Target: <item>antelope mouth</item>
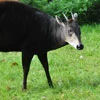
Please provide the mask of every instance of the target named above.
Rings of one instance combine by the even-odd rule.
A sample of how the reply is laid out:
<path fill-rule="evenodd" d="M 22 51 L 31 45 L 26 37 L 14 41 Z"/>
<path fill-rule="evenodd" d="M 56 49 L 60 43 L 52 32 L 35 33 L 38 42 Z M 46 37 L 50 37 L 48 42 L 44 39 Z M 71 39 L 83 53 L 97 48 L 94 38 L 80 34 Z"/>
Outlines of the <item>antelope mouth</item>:
<path fill-rule="evenodd" d="M 77 45 L 76 49 L 77 47 L 77 50 L 83 50 L 84 49 L 84 45 L 82 44 L 78 45 Z"/>

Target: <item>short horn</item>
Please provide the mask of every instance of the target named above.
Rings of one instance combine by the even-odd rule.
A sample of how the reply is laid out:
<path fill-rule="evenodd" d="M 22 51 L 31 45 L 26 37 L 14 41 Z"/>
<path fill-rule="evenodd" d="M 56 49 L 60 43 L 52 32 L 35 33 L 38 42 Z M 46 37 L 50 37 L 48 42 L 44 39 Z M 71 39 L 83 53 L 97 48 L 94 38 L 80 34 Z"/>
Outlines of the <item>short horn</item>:
<path fill-rule="evenodd" d="M 71 12 L 72 19 L 74 20 L 74 14 Z"/>
<path fill-rule="evenodd" d="M 57 16 L 57 14 L 55 17 L 58 24 L 64 26 L 66 25 L 62 22 L 60 22 Z"/>
<path fill-rule="evenodd" d="M 60 24 L 60 22 L 57 16 L 57 14 L 55 17 L 58 24 Z"/>
<path fill-rule="evenodd" d="M 65 16 L 66 21 L 69 21 L 67 16 L 63 13 L 64 18 Z"/>

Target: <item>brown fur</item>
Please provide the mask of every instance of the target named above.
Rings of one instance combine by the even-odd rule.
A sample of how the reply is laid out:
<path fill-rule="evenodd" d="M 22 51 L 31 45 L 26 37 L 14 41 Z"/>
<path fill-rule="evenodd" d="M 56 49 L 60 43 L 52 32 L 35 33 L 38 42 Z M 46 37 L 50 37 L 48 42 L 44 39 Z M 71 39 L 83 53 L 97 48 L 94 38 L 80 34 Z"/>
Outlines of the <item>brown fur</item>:
<path fill-rule="evenodd" d="M 67 22 L 72 23 L 73 21 L 73 19 L 69 19 L 69 21 Z"/>
<path fill-rule="evenodd" d="M 0 2 L 11 1 L 20 1 L 18 0 L 0 0 Z"/>

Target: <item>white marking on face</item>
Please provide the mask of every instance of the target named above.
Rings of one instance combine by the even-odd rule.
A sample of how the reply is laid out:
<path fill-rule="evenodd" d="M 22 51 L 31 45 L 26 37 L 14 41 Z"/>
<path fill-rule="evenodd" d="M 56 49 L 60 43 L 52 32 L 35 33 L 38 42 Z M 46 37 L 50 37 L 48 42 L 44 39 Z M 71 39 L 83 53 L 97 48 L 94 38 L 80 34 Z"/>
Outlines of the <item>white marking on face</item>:
<path fill-rule="evenodd" d="M 74 34 L 71 35 L 73 36 L 67 36 L 66 38 L 66 42 L 67 42 L 75 48 L 77 49 L 77 45 L 81 44 L 80 43 L 77 36 Z"/>

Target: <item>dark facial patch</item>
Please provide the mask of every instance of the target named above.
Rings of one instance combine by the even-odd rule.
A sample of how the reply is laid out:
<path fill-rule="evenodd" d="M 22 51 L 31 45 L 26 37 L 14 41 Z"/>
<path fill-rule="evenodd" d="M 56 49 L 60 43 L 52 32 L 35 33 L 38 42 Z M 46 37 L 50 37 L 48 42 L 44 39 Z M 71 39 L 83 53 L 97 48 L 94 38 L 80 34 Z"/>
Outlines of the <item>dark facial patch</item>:
<path fill-rule="evenodd" d="M 77 22 L 73 20 L 71 20 L 69 24 L 70 30 L 74 30 L 73 31 L 77 36 L 81 34 L 80 28 Z"/>

